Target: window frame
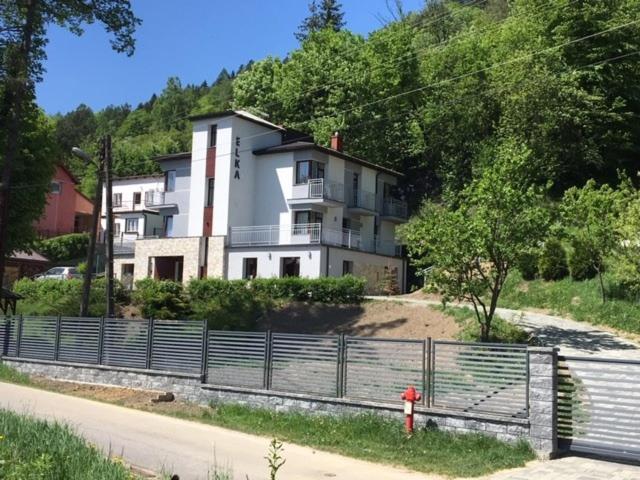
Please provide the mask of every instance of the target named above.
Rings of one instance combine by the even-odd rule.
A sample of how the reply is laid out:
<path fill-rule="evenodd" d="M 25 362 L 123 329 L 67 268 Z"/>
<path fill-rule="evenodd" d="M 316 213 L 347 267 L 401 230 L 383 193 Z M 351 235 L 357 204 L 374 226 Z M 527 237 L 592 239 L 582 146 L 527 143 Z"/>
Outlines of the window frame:
<path fill-rule="evenodd" d="M 112 196 L 112 206 L 115 207 L 122 207 L 122 193 L 113 193 Z"/>
<path fill-rule="evenodd" d="M 141 205 L 142 201 L 142 193 L 138 191 L 137 192 L 133 192 L 133 205 Z"/>
<path fill-rule="evenodd" d="M 170 238 L 173 236 L 174 220 L 174 216 L 172 215 L 166 215 L 163 219 L 163 236 L 166 237 Z"/>
<path fill-rule="evenodd" d="M 300 269 L 301 257 L 297 256 L 298 257 L 281 257 L 280 262 L 280 278 L 295 277 L 300 277 Z M 286 270 L 285 263 L 290 260 L 295 265 L 294 270 L 298 271 L 293 275 L 285 275 L 285 268 Z"/>
<path fill-rule="evenodd" d="M 208 207 L 212 207 L 214 202 L 215 188 L 215 179 L 214 177 L 210 177 L 208 179 L 207 177 L 206 190 L 205 206 Z"/>
<path fill-rule="evenodd" d="M 62 193 L 62 183 L 58 181 L 54 180 L 50 182 L 50 189 L 49 189 L 51 194 L 58 195 Z"/>
<path fill-rule="evenodd" d="M 138 234 L 139 222 L 139 218 L 125 218 L 125 232 L 123 233 L 134 233 Z M 135 224 L 135 230 L 130 229 L 129 226 L 130 223 Z"/>
<path fill-rule="evenodd" d="M 169 170 L 165 171 L 165 177 L 164 188 L 165 192 L 174 192 L 176 187 L 177 173 L 175 169 L 171 170 Z"/>
<path fill-rule="evenodd" d="M 209 137 L 208 146 L 209 148 L 213 148 L 217 146 L 217 124 L 214 124 L 209 126 Z"/>
<path fill-rule="evenodd" d="M 243 266 L 242 279 L 248 280 L 257 278 L 258 264 L 258 257 L 243 257 Z M 251 270 L 253 271 L 253 275 L 250 275 L 248 262 L 249 260 L 253 264 Z"/>
<path fill-rule="evenodd" d="M 351 260 L 343 260 L 342 274 L 343 276 L 348 275 L 353 275 L 354 262 Z"/>

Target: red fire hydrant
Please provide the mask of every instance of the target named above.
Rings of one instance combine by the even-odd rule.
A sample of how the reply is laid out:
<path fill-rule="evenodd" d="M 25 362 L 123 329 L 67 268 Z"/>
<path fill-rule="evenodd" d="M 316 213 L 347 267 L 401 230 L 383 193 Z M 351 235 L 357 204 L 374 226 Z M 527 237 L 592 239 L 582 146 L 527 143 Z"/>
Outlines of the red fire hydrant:
<path fill-rule="evenodd" d="M 414 404 L 421 400 L 421 394 L 417 392 L 414 386 L 410 385 L 401 395 L 401 399 L 404 400 L 405 426 L 406 431 L 408 435 L 412 435 L 414 428 Z"/>

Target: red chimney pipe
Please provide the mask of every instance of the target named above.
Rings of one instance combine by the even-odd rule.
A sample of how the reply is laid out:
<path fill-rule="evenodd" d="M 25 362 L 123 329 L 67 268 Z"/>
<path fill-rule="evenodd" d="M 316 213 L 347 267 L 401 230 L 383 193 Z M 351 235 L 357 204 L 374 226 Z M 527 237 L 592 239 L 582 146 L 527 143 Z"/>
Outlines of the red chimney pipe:
<path fill-rule="evenodd" d="M 343 150 L 343 141 L 342 137 L 338 131 L 337 131 L 332 135 L 331 140 L 331 148 L 338 151 L 342 152 Z"/>

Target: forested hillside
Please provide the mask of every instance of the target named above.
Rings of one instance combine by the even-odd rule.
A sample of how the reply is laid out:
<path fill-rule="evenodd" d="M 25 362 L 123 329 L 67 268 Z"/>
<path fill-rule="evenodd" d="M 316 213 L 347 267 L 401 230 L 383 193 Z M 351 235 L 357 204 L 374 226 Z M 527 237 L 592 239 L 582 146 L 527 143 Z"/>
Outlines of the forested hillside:
<path fill-rule="evenodd" d="M 640 0 L 479 0 L 470 2 L 429 2 L 421 12 L 406 15 L 398 8 L 396 18 L 365 38 L 343 28 L 341 18 L 320 30 L 316 25 L 299 35 L 301 46 L 283 59 L 271 57 L 241 67 L 231 74 L 224 70 L 212 84 L 182 86 L 178 78 L 169 78 L 165 90 L 137 107 L 113 106 L 97 113 L 82 105 L 67 115 L 56 117 L 56 135 L 64 153 L 77 143 L 89 148 L 98 136 L 109 131 L 114 135 L 115 170 L 120 175 L 151 173 L 157 168 L 150 160 L 154 155 L 190 149 L 188 115 L 232 107 L 246 109 L 268 116 L 270 120 L 312 133 L 320 143 L 327 143 L 332 131 L 341 130 L 347 151 L 406 173 L 404 190 L 412 206 L 419 204 L 425 194 L 455 196 L 484 167 L 502 156 L 526 156 L 529 178 L 539 183 L 553 182 L 552 195 L 559 196 L 570 186 L 583 184 L 589 177 L 601 181 L 616 181 L 619 168 L 635 176 L 640 164 Z M 91 178 L 71 157 L 63 155 L 75 173 L 82 177 L 85 190 L 91 194 Z"/>

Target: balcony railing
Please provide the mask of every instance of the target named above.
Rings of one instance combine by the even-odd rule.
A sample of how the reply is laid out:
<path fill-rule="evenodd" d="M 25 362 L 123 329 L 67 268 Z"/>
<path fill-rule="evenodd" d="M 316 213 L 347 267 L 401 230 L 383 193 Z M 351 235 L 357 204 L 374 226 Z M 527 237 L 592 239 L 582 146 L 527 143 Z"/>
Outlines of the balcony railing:
<path fill-rule="evenodd" d="M 396 199 L 391 198 L 387 198 L 383 200 L 382 208 L 382 212 L 383 216 L 389 216 L 401 218 L 405 219 L 408 218 L 408 207 L 406 202 Z"/>
<path fill-rule="evenodd" d="M 351 208 L 360 208 L 372 211 L 375 211 L 375 207 L 376 203 L 375 201 L 376 197 L 374 193 L 363 190 L 354 190 L 356 191 L 349 192 L 347 196 L 347 206 Z"/>
<path fill-rule="evenodd" d="M 157 206 L 165 205 L 166 200 L 164 191 L 146 191 L 145 194 L 145 205 L 150 207 Z"/>
<path fill-rule="evenodd" d="M 323 228 L 321 223 L 312 224 L 278 225 L 231 227 L 229 238 L 229 246 L 236 247 L 267 246 L 278 245 L 306 245 L 320 244 L 348 248 L 373 253 L 378 253 L 388 255 L 397 255 L 401 252 L 395 242 L 381 242 L 377 237 L 367 241 L 363 239 L 360 231 L 348 229 L 337 229 Z"/>
<path fill-rule="evenodd" d="M 339 202 L 344 202 L 344 185 L 339 183 L 320 178 L 321 179 L 309 179 L 307 183 L 296 185 L 294 185 L 293 190 L 292 199 L 297 200 L 309 199 L 316 200 L 331 200 Z"/>

